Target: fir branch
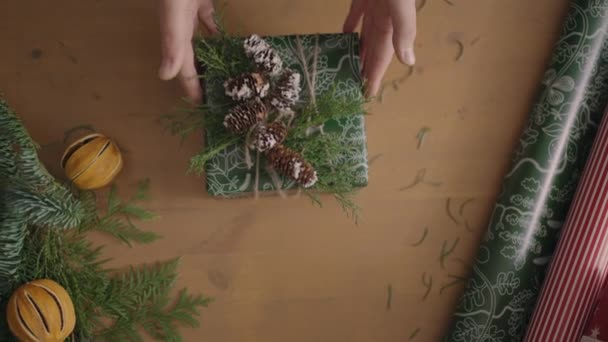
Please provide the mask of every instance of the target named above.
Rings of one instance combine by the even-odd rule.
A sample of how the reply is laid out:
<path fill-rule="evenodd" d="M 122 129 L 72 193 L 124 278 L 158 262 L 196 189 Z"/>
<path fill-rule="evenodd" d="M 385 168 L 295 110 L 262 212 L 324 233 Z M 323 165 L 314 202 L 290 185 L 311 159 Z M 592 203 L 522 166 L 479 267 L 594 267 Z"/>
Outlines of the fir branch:
<path fill-rule="evenodd" d="M 66 189 L 58 185 L 51 192 L 38 192 L 28 189 L 26 185 L 13 183 L 13 185 L 7 188 L 5 194 L 7 203 L 10 203 L 11 210 L 18 214 L 30 225 L 42 225 L 54 228 L 72 228 L 78 226 L 80 222 L 84 219 L 85 213 L 80 202 L 74 200 L 71 193 Z"/>

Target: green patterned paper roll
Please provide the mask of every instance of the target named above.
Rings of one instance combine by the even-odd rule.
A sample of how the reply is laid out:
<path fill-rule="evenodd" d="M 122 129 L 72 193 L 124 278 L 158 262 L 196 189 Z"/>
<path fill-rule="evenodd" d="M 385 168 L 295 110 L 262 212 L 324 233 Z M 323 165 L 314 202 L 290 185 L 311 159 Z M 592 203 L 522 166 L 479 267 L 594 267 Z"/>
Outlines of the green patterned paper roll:
<path fill-rule="evenodd" d="M 560 38 L 555 47 L 553 57 L 545 74 L 540 95 L 531 112 L 529 122 L 525 128 L 519 142 L 512 167 L 505 178 L 474 265 L 471 277 L 461 298 L 446 336 L 445 341 L 521 341 L 559 234 L 598 125 L 608 98 L 608 0 L 573 0 Z"/>

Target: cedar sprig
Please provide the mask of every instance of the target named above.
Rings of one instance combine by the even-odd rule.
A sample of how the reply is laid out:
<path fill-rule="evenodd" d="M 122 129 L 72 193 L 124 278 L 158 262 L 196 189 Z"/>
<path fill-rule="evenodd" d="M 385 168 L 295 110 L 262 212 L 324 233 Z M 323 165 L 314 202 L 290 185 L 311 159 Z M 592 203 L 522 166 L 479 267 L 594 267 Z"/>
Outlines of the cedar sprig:
<path fill-rule="evenodd" d="M 115 237 L 130 246 L 132 242 L 141 243 L 149 243 L 161 238 L 158 234 L 141 230 L 133 222 L 134 220 L 145 221 L 156 219 L 156 215 L 140 206 L 137 203 L 148 198 L 149 180 L 140 181 L 136 192 L 127 202 L 120 199 L 117 193 L 116 185 L 112 185 L 108 195 L 107 203 L 107 207 L 104 214 L 99 216 L 94 215 L 92 219 L 85 221 L 80 228 L 82 231 L 93 230 L 103 232 Z"/>
<path fill-rule="evenodd" d="M 318 126 L 333 120 L 338 120 L 356 115 L 364 115 L 366 112 L 364 107 L 367 101 L 363 96 L 354 97 L 345 95 L 339 95 L 335 86 L 330 89 L 316 98 L 316 105 L 310 103 L 299 111 L 289 133 L 287 141 L 294 139 L 307 139 L 306 132 L 308 128 Z"/>
<path fill-rule="evenodd" d="M 199 307 L 207 307 L 211 299 L 201 296 L 193 296 L 185 290 L 181 290 L 175 303 L 171 302 L 170 292 L 174 286 L 177 276 L 178 258 L 165 263 L 135 268 L 116 276 L 110 281 L 106 294 L 107 299 L 101 309 L 107 316 L 115 318 L 114 322 L 98 333 L 99 339 L 107 341 L 138 340 L 137 332 L 141 327 L 149 335 L 159 340 L 168 341 L 180 341 L 177 322 L 193 327 L 198 326 L 198 322 L 194 317 L 200 315 Z"/>
<path fill-rule="evenodd" d="M 102 247 L 95 246 L 85 238 L 87 232 L 96 231 L 107 233 L 120 239 L 130 245 L 134 242 L 141 243 L 152 242 L 149 233 L 140 230 L 124 232 L 127 226 L 121 226 L 115 231 L 109 230 L 107 218 L 122 219 L 124 223 L 136 219 L 151 219 L 153 214 L 133 204 L 148 197 L 148 182 L 144 181 L 139 184 L 136 193 L 127 200 L 120 199 L 115 188 L 109 192 L 104 215 L 99 218 L 85 222 L 86 226 L 62 231 L 42 228 L 30 228 L 23 255 L 24 265 L 21 282 L 41 278 L 54 279 L 65 287 L 73 300 L 77 315 L 77 325 L 74 336 L 77 340 L 95 339 L 108 341 L 125 340 L 142 341 L 141 329 L 159 340 L 180 341 L 179 324 L 195 327 L 198 323 L 195 317 L 200 315 L 198 308 L 207 306 L 211 300 L 202 296 L 193 296 L 182 290 L 174 305 L 171 294 L 177 275 L 178 259 L 150 266 L 132 267 L 125 271 L 120 272 L 104 267 L 108 259 L 102 259 Z M 91 201 L 93 197 L 86 193 L 80 194 L 86 203 Z"/>
<path fill-rule="evenodd" d="M 142 340 L 141 328 L 162 340 L 179 340 L 178 324 L 194 325 L 199 314 L 197 309 L 208 304 L 209 300 L 201 296 L 193 296 L 183 291 L 172 306 L 173 298 L 169 293 L 174 284 L 177 270 L 174 262 L 164 263 L 157 266 L 133 268 L 124 276 L 105 266 L 108 259 L 103 259 L 101 246 L 96 246 L 86 238 L 89 232 L 105 232 L 129 244 L 150 242 L 157 238 L 156 234 L 145 232 L 135 226 L 134 222 L 154 218 L 154 214 L 140 206 L 139 202 L 148 198 L 148 181 L 141 182 L 135 194 L 127 199 L 120 198 L 115 187 L 110 190 L 104 210 L 98 210 L 100 204 L 93 192 L 72 191 L 55 180 L 46 170 L 38 158 L 36 145 L 19 119 L 0 98 L 0 226 L 2 233 L 0 248 L 0 340 L 12 339 L 5 319 L 7 298 L 15 288 L 31 280 L 43 278 L 53 279 L 67 289 L 75 307 L 77 324 L 74 333 L 67 341 L 82 341 L 97 340 L 98 334 L 109 329 L 117 336 L 131 336 L 130 340 Z M 160 322 L 165 329 L 153 331 L 145 328 L 144 322 Z M 116 296 L 116 288 L 129 289 L 120 296 Z"/>

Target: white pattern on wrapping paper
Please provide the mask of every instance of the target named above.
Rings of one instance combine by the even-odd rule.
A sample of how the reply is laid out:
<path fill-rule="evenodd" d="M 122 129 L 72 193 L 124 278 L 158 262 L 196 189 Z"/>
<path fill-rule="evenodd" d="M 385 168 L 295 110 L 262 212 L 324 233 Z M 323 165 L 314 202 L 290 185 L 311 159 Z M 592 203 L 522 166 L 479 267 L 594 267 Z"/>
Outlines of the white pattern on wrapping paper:
<path fill-rule="evenodd" d="M 517 151 L 513 169 L 504 179 L 510 178 L 525 164 L 529 163 L 542 174 L 549 174 L 547 178 L 560 173 L 571 163 L 575 162 L 579 151 L 567 145 L 581 138 L 570 134 L 584 134 L 585 130 L 595 125 L 590 119 L 590 109 L 597 110 L 598 104 L 593 102 L 595 98 L 603 97 L 597 92 L 602 88 L 595 84 L 589 84 L 583 92 L 586 101 L 578 115 L 573 115 L 578 122 L 574 123 L 568 122 L 564 126 L 565 130 L 570 132 L 556 139 L 553 148 L 549 152 L 554 154 L 550 165 L 541 165 L 535 158 L 521 158 L 529 147 L 537 140 L 540 132 L 532 127 L 526 127 L 523 137 L 520 141 L 521 150 Z M 564 33 L 556 45 L 557 50 L 553 57 L 552 64 L 556 62 L 567 62 L 558 74 L 562 74 L 573 65 L 576 69 L 581 69 L 581 63 L 585 58 L 579 52 L 585 53 L 584 47 L 589 36 L 596 36 L 601 33 L 600 30 L 588 34 L 588 26 L 584 26 L 583 33 L 578 32 L 569 36 Z M 471 319 L 467 321 L 458 321 L 451 337 L 455 340 L 461 340 L 462 336 L 473 333 L 480 339 L 486 334 L 480 331 L 491 332 L 492 319 L 495 318 L 497 307 L 492 305 L 487 312 L 487 319 Z M 523 325 L 526 303 L 530 302 L 534 295 L 530 290 L 526 289 L 518 292 L 516 296 L 507 306 L 518 310 L 511 313 L 508 321 L 511 340 L 515 340 L 523 331 Z M 563 84 L 565 89 L 550 89 L 552 104 L 559 108 L 535 106 L 531 119 L 535 121 L 535 125 L 540 125 L 544 122 L 547 115 L 564 115 L 568 111 L 563 110 L 562 95 L 555 92 L 568 89 L 570 83 L 567 79 Z M 583 24 L 589 24 L 585 21 L 590 11 L 594 11 L 605 16 L 608 1 L 601 1 L 602 6 L 584 10 L 573 3 L 574 10 L 583 16 Z M 561 199 L 565 196 L 559 188 L 545 184 L 542 188 L 546 196 L 557 199 Z M 490 224 L 501 224 L 505 214 L 498 211 L 515 208 L 511 206 L 493 209 Z M 574 16 L 570 15 L 566 20 L 565 31 L 575 28 L 579 24 Z M 602 66 L 588 70 L 590 66 L 584 66 L 582 70 L 592 75 L 605 74 Z M 495 239 L 489 228 L 486 233 L 487 239 Z M 457 313 L 470 311 L 469 309 L 460 307 Z M 480 264 L 487 263 L 490 259 L 483 259 Z M 577 98 L 580 99 L 580 89 L 577 89 Z M 576 37 L 576 42 L 565 41 Z M 606 78 L 600 77 L 595 78 L 596 82 Z M 606 60 L 608 56 L 602 56 L 602 60 Z M 465 327 L 470 332 L 462 332 Z M 554 121 L 560 118 L 553 116 Z M 583 83 L 590 83 L 583 79 Z M 475 311 L 480 314 L 486 313 Z"/>

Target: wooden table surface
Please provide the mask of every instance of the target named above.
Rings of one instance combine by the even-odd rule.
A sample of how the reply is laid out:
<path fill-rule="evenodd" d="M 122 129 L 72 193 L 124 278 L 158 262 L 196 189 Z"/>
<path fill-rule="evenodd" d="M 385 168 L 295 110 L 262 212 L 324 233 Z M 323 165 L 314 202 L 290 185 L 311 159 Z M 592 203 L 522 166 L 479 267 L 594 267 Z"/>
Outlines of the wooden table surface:
<path fill-rule="evenodd" d="M 183 256 L 178 284 L 213 297 L 215 302 L 203 312 L 200 329 L 184 329 L 185 341 L 438 341 L 445 330 L 463 284 L 441 289 L 470 266 L 522 125 L 527 116 L 567 7 L 568 0 L 477 0 L 426 1 L 418 15 L 417 64 L 413 75 L 395 89 L 386 87 L 383 102 L 373 103 L 367 123 L 368 149 L 374 160 L 370 170 L 370 183 L 356 199 L 363 209 L 361 225 L 355 226 L 329 198 L 325 208 L 313 207 L 308 199 L 215 200 L 206 195 L 202 178 L 185 174 L 189 157 L 197 151 L 202 139 L 194 137 L 180 145 L 179 139 L 166 133 L 157 118 L 172 111 L 181 95 L 176 82 L 160 82 L 156 77 L 159 55 L 157 3 L 149 0 L 60 0 L 56 1 L 8 0 L 0 1 L 0 91 L 22 117 L 35 140 L 44 146 L 62 140 L 65 130 L 85 123 L 116 139 L 125 150 L 126 166 L 117 181 L 122 191 L 130 191 L 137 180 L 150 177 L 153 199 L 147 206 L 162 216 L 144 227 L 165 236 L 155 244 L 130 248 L 99 236 L 97 241 L 108 244 L 107 252 L 118 266 Z M 228 28 L 247 33 L 271 34 L 339 32 L 349 1 L 229 0 L 225 15 Z M 58 173 L 58 151 L 48 148 L 42 150 L 49 169 Z M 386 76 L 387 82 L 400 78 L 409 71 L 395 61 Z M 427 182 L 441 182 L 441 186 L 421 185 L 399 192 L 423 172 Z M 429 130 L 422 145 L 418 150 L 416 136 L 426 126 Z M 443 268 L 439 261 L 442 250 L 449 252 Z M 458 225 L 445 212 L 448 203 Z M 471 197 L 472 201 L 460 212 L 461 205 Z M 393 296 L 387 306 L 389 285 Z M 465 229 L 465 220 L 474 232 Z"/>

